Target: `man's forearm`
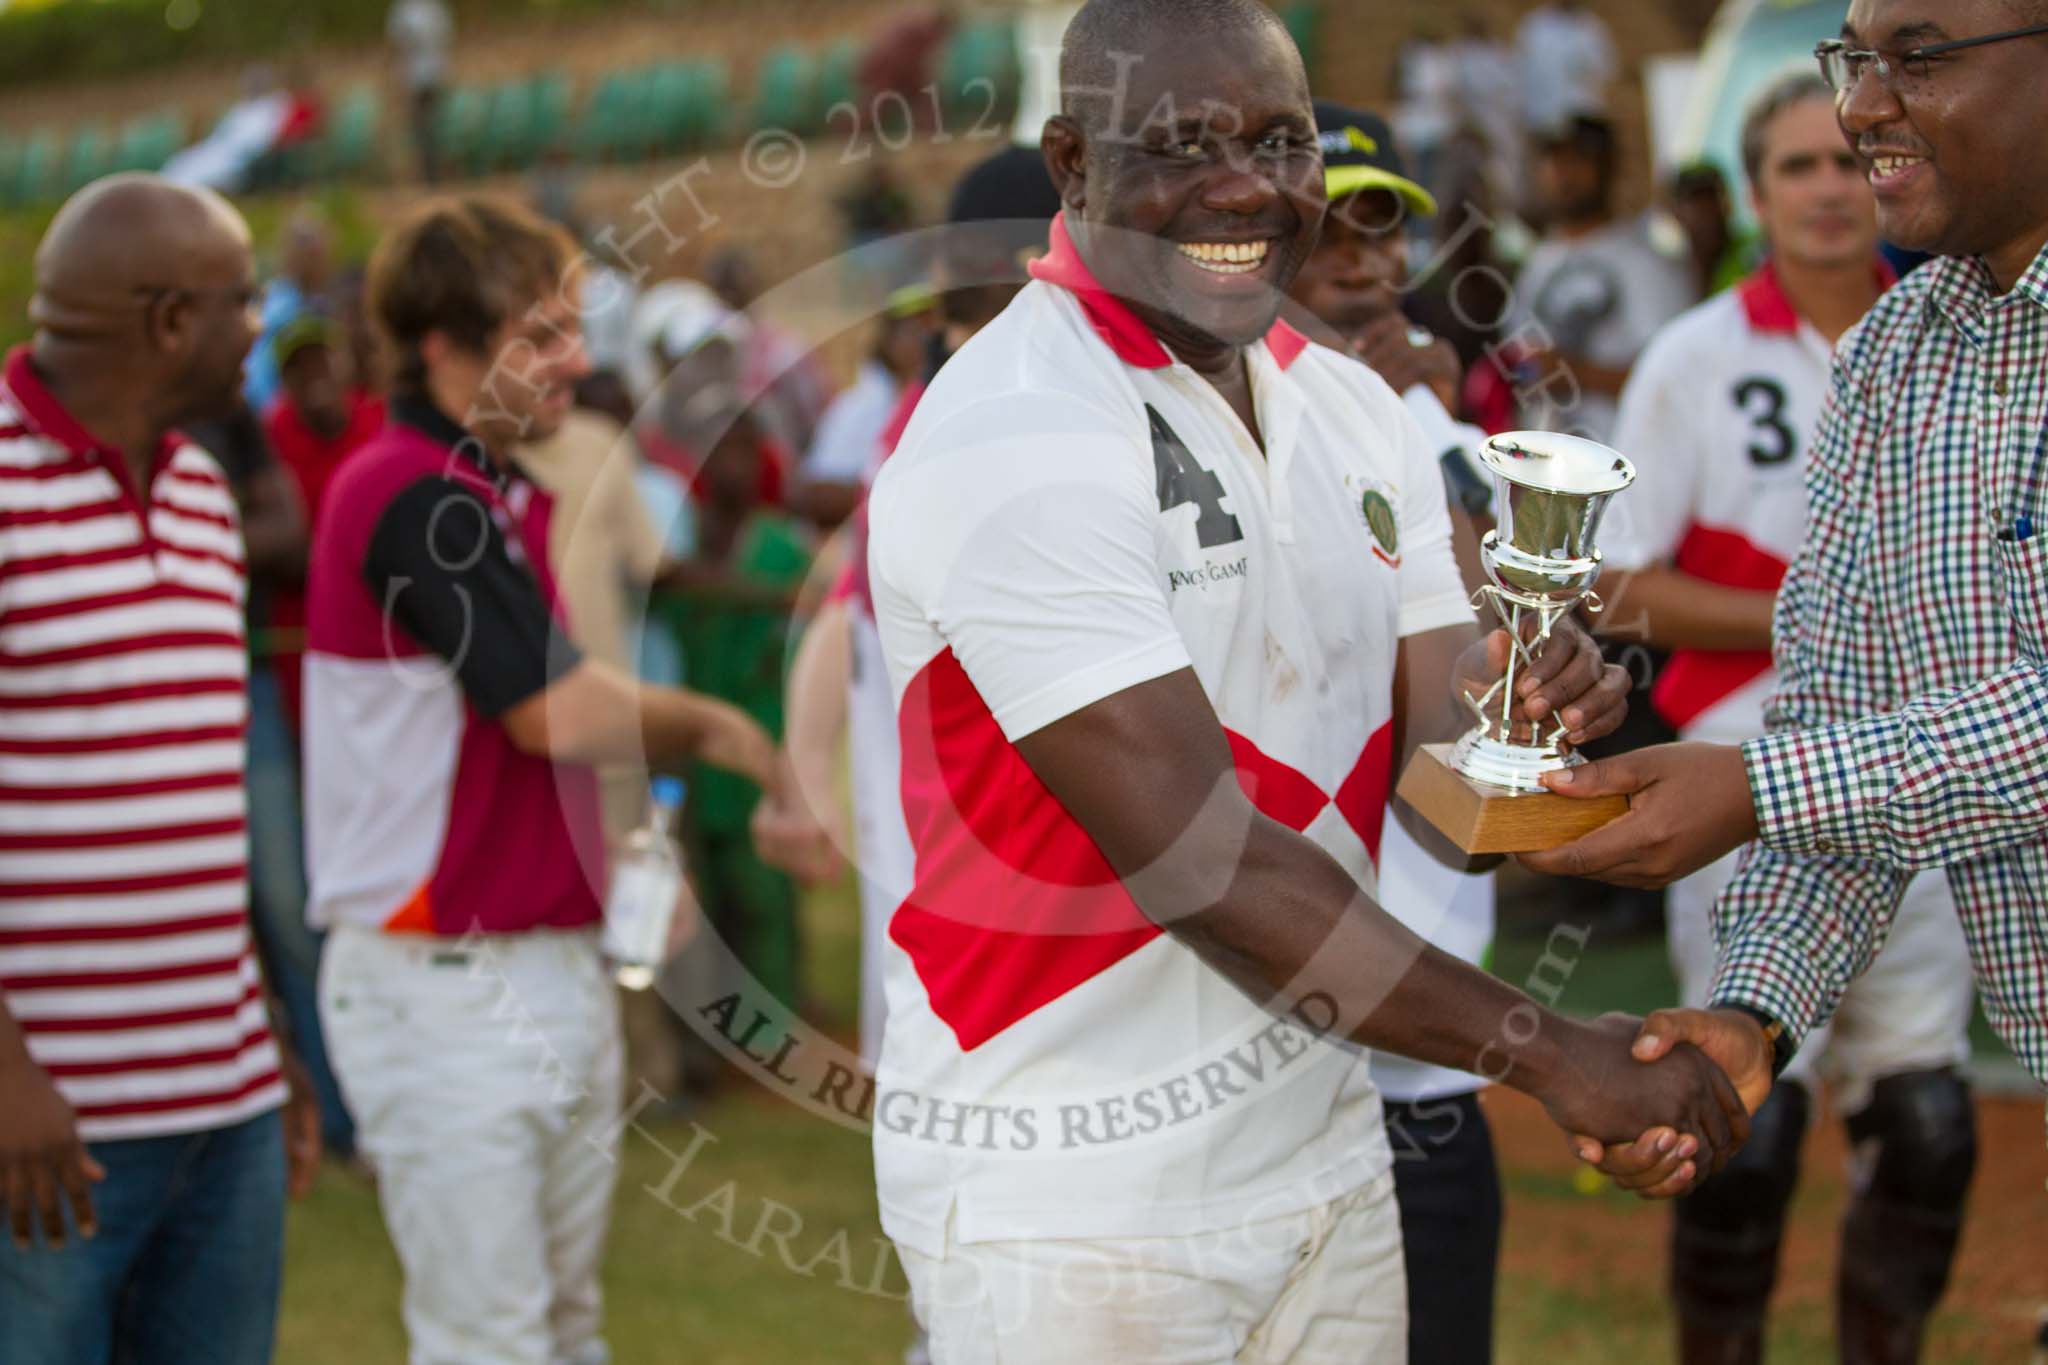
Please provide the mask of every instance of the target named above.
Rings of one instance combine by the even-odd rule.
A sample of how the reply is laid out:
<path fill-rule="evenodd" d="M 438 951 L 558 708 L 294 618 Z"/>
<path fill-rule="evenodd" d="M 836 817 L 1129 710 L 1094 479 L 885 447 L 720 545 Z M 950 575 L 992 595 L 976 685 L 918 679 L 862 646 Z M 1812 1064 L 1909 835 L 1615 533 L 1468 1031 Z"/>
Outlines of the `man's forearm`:
<path fill-rule="evenodd" d="M 806 795 L 816 804 L 829 796 L 846 729 L 851 645 L 851 615 L 843 601 L 824 605 L 806 630 L 790 668 L 785 704 L 785 747 Z"/>
<path fill-rule="evenodd" d="M 1784 852 L 1871 858 L 1902 870 L 1949 866 L 2048 834 L 2048 766 L 2040 762 L 2040 717 L 2048 711 L 2048 679 L 2034 661 L 2023 660 L 1967 688 L 1929 693 L 1892 712 L 1839 724 L 1781 731 L 1743 747 L 1762 842 Z"/>
<path fill-rule="evenodd" d="M 36 1066 L 27 1046 L 26 1038 L 8 1007 L 4 992 L 0 992 L 0 1073 L 14 1072 L 21 1068 Z"/>
<path fill-rule="evenodd" d="M 761 786 L 768 787 L 776 780 L 776 750 L 765 729 L 732 703 L 682 689 L 641 684 L 638 698 L 642 739 L 650 765 L 672 764 L 693 758 L 746 777 Z"/>
<path fill-rule="evenodd" d="M 1799 858 L 1758 848 L 1714 906 L 1712 921 L 1719 964 L 1710 999 L 1716 1005 L 1736 1003 L 1752 1007 L 1783 1024 L 1797 1041 L 1831 1013 L 1847 988 L 1868 966 L 1894 915 L 1909 875 L 1867 860 Z M 1813 906 L 1827 906 L 1826 918 L 1810 913 Z"/>
<path fill-rule="evenodd" d="M 1607 608 L 1594 620 L 1599 635 L 1637 641 L 1665 649 L 1687 648 L 1720 651 L 1769 651 L 1775 592 L 1728 587 L 1668 568 L 1652 567 L 1614 575 L 1602 586 Z"/>
<path fill-rule="evenodd" d="M 1231 884 L 1217 904 L 1189 916 L 1153 915 L 1211 966 L 1276 1014 L 1306 1018 L 1336 1037 L 1440 1066 L 1475 1072 L 1538 1097 L 1551 1092 L 1567 1066 L 1571 1040 L 1583 1027 L 1547 1009 L 1505 983 L 1431 946 L 1364 896 L 1340 865 L 1312 842 L 1263 817 L 1254 817 Z M 1168 889 L 1159 884 L 1157 899 L 1184 905 L 1201 896 L 1199 888 Z M 1142 875 L 1126 881 L 1145 906 L 1153 889 Z"/>
<path fill-rule="evenodd" d="M 766 787 L 777 777 L 775 744 L 759 724 L 734 705 L 684 689 L 649 685 L 601 662 L 585 659 L 551 687 L 506 712 L 501 719 L 521 749 L 559 761 L 592 764 L 641 762 L 658 767 L 696 759 L 742 774 Z"/>

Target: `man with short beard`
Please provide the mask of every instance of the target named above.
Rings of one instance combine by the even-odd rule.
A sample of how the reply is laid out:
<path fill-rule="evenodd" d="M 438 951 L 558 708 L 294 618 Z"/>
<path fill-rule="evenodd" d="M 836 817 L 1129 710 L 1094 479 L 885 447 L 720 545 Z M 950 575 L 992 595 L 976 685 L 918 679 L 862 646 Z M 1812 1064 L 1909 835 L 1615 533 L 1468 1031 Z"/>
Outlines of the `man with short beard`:
<path fill-rule="evenodd" d="M 1658 886 L 1695 871 L 1752 839 L 1759 844 L 1716 907 L 1720 965 L 1708 1010 L 1653 1014 L 1638 1056 L 1652 1057 L 1680 1038 L 1702 1043 L 1722 1060 L 1752 1106 L 1883 946 L 1913 872 L 1946 867 L 1989 1019 L 2035 1079 L 2048 1084 L 2048 766 L 2041 762 L 2041 716 L 2048 707 L 2048 516 L 2042 423 L 2048 404 L 2048 89 L 2048 8 L 2038 0 L 1853 0 L 1841 37 L 1818 50 L 1842 129 L 1876 195 L 1880 233 L 1892 243 L 1940 255 L 1890 290 L 1837 348 L 1829 398 L 1808 458 L 1806 539 L 1779 592 L 1772 635 L 1781 685 L 1765 737 L 1737 745 L 1685 743 L 1644 750 L 1550 779 L 1561 793 L 1631 792 L 1630 813 L 1571 846 L 1524 859 L 1532 868 Z M 1665 1193 L 1662 1159 L 1582 1144 L 1582 1151 L 1650 1193 Z M 1867 1176 L 1879 1204 L 1907 1205 L 1906 1174 L 1880 1163 Z M 1884 1238 L 1910 1221 L 1901 1215 L 1851 1228 L 1851 1236 Z M 1880 1302 L 1894 1289 L 1876 1281 L 1861 1291 Z"/>
<path fill-rule="evenodd" d="M 1741 144 L 1754 207 L 1771 253 L 1764 269 L 1673 323 L 1645 352 L 1622 399 L 1618 441 L 1637 454 L 1638 481 L 1602 528 L 1608 629 L 1673 651 L 1650 696 L 1665 720 L 1688 740 L 1740 743 L 1764 733 L 1765 704 L 1780 684 L 1770 665 L 1771 613 L 1779 582 L 1806 535 L 1805 450 L 1827 393 L 1833 344 L 1876 303 L 1891 277 L 1878 252 L 1875 198 L 1836 125 L 1832 94 L 1819 76 L 1804 72 L 1768 87 L 1746 117 Z M 1885 952 L 1846 993 L 1834 1021 L 1813 1033 L 1753 1120 L 1752 1139 L 1733 1164 L 1674 1208 L 1672 1282 L 1684 1365 L 1758 1358 L 1783 1228 L 1819 1079 L 1861 1155 L 1912 1176 L 1897 1183 L 1913 1234 L 1844 1239 L 1838 1315 L 1846 1359 L 1901 1360 L 1874 1343 L 1900 1337 L 1896 1324 L 1931 1312 L 1955 1253 L 1974 1155 L 1974 1109 L 1957 1065 L 1968 1057 L 1972 998 L 1968 952 L 1943 870 L 1920 872 L 1907 887 Z M 1737 871 L 1733 852 L 1670 888 L 1668 945 L 1685 1004 L 1706 1004 L 1717 962 L 1710 930 L 1714 901 Z M 1862 1206 L 1876 1191 L 1857 1187 L 1848 1223 L 1859 1228 L 1878 1215 Z M 1896 1286 L 1875 1300 L 1860 1289 L 1876 1279 Z"/>
<path fill-rule="evenodd" d="M 1407 1301 L 1379 1099 L 1358 1044 L 1484 1070 L 1546 1102 L 1558 1119 L 1632 1136 L 1671 1114 L 1698 1169 L 1715 1169 L 1747 1131 L 1736 1097 L 1703 1059 L 1634 1088 L 1627 1030 L 1571 1022 L 1414 937 L 1369 898 L 1392 774 L 1410 749 L 1470 723 L 1454 679 L 1483 685 L 1506 665 L 1508 637 L 1479 635 L 1456 566 L 1436 457 L 1386 385 L 1354 361 L 1275 323 L 1324 215 L 1323 171 L 1301 58 L 1273 12 L 1254 0 L 1091 0 L 1068 28 L 1061 59 L 1062 114 L 1046 123 L 1041 149 L 1064 206 L 1029 285 L 938 372 L 874 490 L 870 570 L 902 742 L 902 798 L 916 853 L 916 883 L 889 923 L 888 1002 L 875 1127 L 880 1207 L 938 1361 L 1404 1360 Z M 1618 723 L 1627 680 L 1568 628 L 1541 645 L 1517 692 L 1521 717 L 1584 739 Z"/>
<path fill-rule="evenodd" d="M 0 755 L 6 834 L 0 845 L 0 1208 L 12 1237 L 0 1246 L 0 1360 L 60 1365 L 141 1359 L 173 1365 L 262 1365 L 271 1358 L 282 1269 L 285 1195 L 308 1189 L 320 1162 L 319 1112 L 273 1036 L 250 934 L 245 729 L 248 712 L 245 545 L 233 495 L 219 463 L 179 429 L 232 410 L 257 322 L 248 228 L 225 199 L 146 175 L 120 175 L 89 184 L 56 213 L 36 252 L 31 341 L 7 354 L 0 381 L 0 639 L 8 686 Z"/>

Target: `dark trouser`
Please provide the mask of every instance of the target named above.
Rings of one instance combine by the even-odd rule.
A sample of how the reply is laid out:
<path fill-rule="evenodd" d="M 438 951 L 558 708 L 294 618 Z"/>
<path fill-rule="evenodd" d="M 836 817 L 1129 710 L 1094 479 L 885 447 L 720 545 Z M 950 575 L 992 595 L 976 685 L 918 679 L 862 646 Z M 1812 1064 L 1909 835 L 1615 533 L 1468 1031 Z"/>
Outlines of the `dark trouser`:
<path fill-rule="evenodd" d="M 1491 1361 L 1496 1274 L 1503 1213 L 1502 1194 L 1491 1133 L 1475 1092 L 1418 1102 L 1385 1100 L 1388 1133 L 1394 1156 L 1393 1170 L 1403 1236 L 1410 1312 L 1409 1359 L 1415 1365 L 1487 1365 Z"/>
<path fill-rule="evenodd" d="M 799 953 L 796 894 L 790 878 L 765 864 L 755 853 L 749 835 L 742 833 L 697 833 L 689 847 L 689 863 L 699 900 L 711 927 L 767 992 L 793 1011 L 799 1006 Z"/>
<path fill-rule="evenodd" d="M 190 1134 L 89 1144 L 108 1176 L 92 1190 L 100 1231 L 89 1241 L 72 1234 L 60 1250 L 36 1243 L 25 1252 L 0 1236 L 0 1360 L 10 1365 L 263 1365 L 271 1359 L 283 1249 L 286 1163 L 280 1115 L 274 1111 L 237 1125 Z"/>
<path fill-rule="evenodd" d="M 1952 1068 L 1889 1075 L 1876 1082 L 1870 1104 L 1847 1120 L 1856 1169 L 1843 1229 L 1837 1307 L 1839 1359 L 1847 1365 L 1905 1365 L 1920 1358 L 1925 1323 L 1944 1292 L 1959 1237 L 1963 1209 L 1975 1162 L 1974 1114 L 1967 1085 Z M 1674 1209 L 1672 1275 L 1683 1365 L 1752 1365 L 1763 1358 L 1765 1311 L 1776 1279 L 1785 1215 L 1798 1175 L 1799 1151 L 1811 1102 L 1803 1086 L 1781 1081 L 1752 1119 L 1751 1138 L 1730 1164 Z"/>

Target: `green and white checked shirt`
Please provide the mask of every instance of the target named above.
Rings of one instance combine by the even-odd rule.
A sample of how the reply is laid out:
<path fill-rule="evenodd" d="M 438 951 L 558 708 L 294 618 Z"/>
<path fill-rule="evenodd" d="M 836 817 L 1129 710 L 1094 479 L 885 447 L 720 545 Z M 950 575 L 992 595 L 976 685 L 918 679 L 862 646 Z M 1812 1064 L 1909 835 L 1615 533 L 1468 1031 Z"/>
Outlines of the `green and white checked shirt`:
<path fill-rule="evenodd" d="M 1928 263 L 1889 291 L 1837 349 L 1830 395 L 1808 463 L 1809 538 L 1780 589 L 1773 631 L 1781 691 L 1769 713 L 1769 734 L 1743 748 L 1762 836 L 1716 909 L 1722 961 L 1713 999 L 1756 1006 L 1801 1035 L 1823 1020 L 1881 947 L 1911 871 L 1946 867 L 1989 1018 L 2034 1077 L 2048 1085 L 2048 251 L 2002 296 L 1981 260 L 1945 258 Z"/>

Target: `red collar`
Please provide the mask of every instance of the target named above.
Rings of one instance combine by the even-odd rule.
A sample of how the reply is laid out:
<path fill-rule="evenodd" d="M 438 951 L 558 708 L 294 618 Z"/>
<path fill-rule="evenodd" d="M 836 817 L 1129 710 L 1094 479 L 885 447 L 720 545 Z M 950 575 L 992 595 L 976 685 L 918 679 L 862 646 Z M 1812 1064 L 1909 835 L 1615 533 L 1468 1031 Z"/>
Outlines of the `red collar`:
<path fill-rule="evenodd" d="M 1066 228 L 1063 210 L 1051 221 L 1048 253 L 1031 262 L 1027 269 L 1033 278 L 1074 292 L 1095 331 L 1126 364 L 1145 369 L 1164 368 L 1173 362 L 1167 349 L 1126 304 L 1102 287 L 1078 252 Z M 1309 339 L 1283 320 L 1277 320 L 1264 338 L 1269 351 L 1282 371 L 1288 368 L 1309 344 Z"/>
<path fill-rule="evenodd" d="M 4 368 L 4 384 L 18 403 L 25 425 L 75 454 L 119 459 L 119 453 L 80 424 L 56 399 L 32 365 L 29 346 L 23 343 L 7 353 Z M 160 465 L 184 443 L 184 437 L 167 431 L 160 439 L 155 461 Z"/>
<path fill-rule="evenodd" d="M 1786 294 L 1771 262 L 1766 261 L 1763 266 L 1737 287 L 1738 296 L 1752 331 L 1760 335 L 1797 335 L 1802 320 L 1794 304 Z M 1886 289 L 1897 282 L 1897 276 L 1887 261 L 1880 257 L 1873 264 L 1873 274 L 1881 289 Z"/>

